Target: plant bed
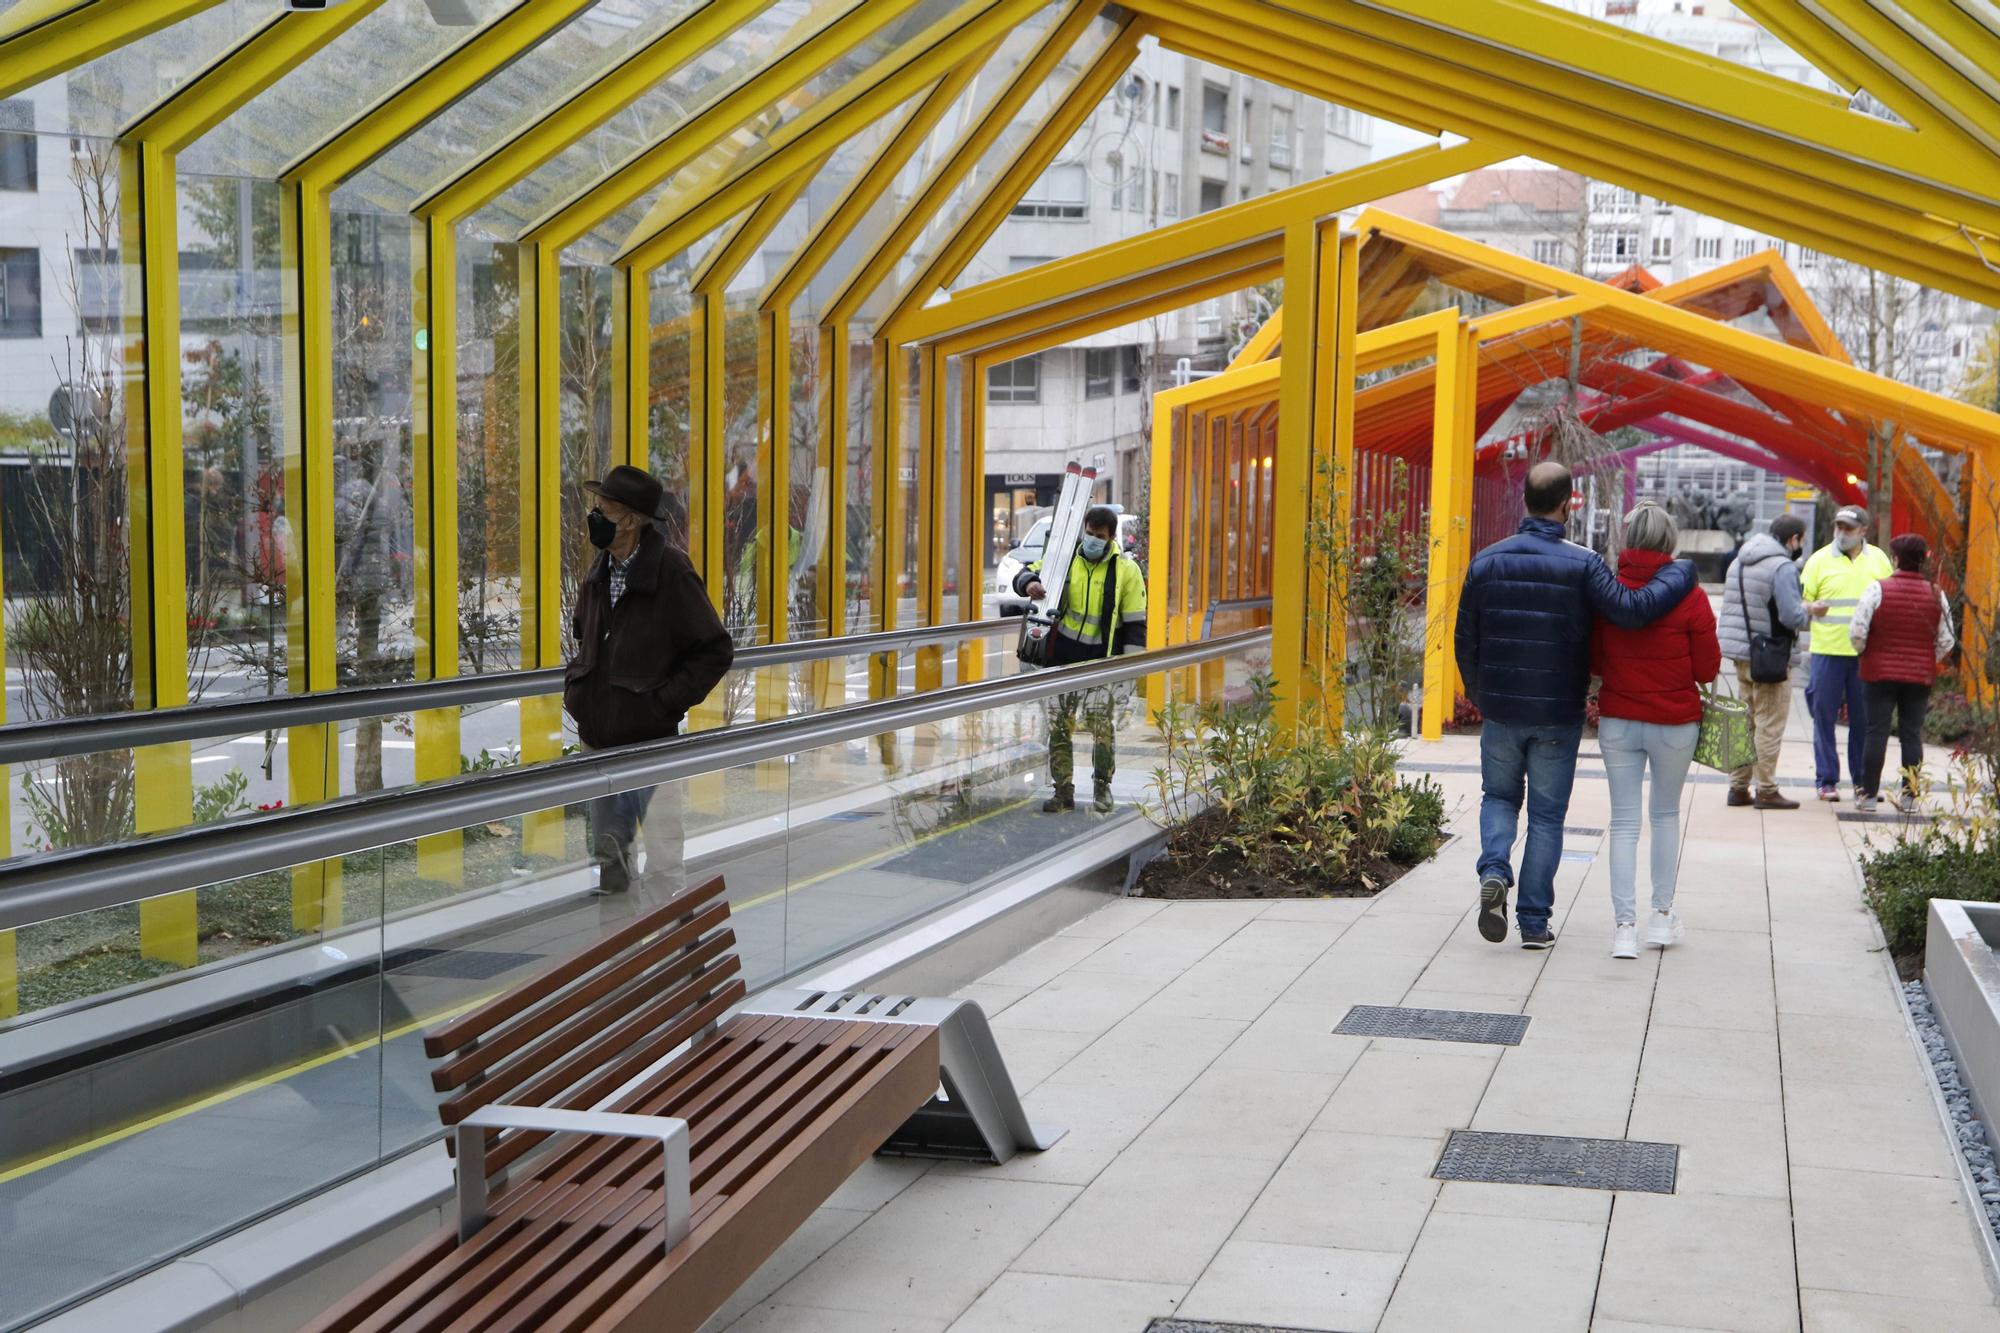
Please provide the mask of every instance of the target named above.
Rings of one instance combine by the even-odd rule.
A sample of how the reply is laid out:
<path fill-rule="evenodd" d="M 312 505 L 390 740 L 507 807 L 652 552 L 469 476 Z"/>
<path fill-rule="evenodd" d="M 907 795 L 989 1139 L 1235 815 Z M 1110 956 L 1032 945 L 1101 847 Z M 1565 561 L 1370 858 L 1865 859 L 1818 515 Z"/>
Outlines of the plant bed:
<path fill-rule="evenodd" d="M 1441 789 L 1427 777 L 1404 778 L 1396 772 L 1397 747 L 1384 731 L 1331 734 L 1311 719 L 1292 737 L 1274 726 L 1271 681 L 1259 676 L 1245 698 L 1166 707 L 1159 722 L 1165 745 L 1148 814 L 1167 831 L 1165 850 L 1140 873 L 1133 892 L 1160 898 L 1290 898 L 1371 896 L 1437 851 L 1447 814 Z"/>

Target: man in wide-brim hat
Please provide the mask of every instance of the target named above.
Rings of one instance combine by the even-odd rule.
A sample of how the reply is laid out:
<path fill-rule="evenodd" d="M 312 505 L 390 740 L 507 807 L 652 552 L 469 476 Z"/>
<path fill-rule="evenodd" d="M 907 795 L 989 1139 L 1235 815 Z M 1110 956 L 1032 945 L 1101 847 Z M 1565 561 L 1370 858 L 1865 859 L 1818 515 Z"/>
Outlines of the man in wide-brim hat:
<path fill-rule="evenodd" d="M 576 644 L 566 672 L 564 702 L 586 750 L 633 744 L 676 736 L 687 712 L 713 690 L 732 664 L 734 647 L 687 555 L 667 541 L 656 525 L 665 492 L 660 481 L 638 468 L 621 464 L 583 487 L 597 500 L 587 516 L 588 538 L 599 553 L 580 583 L 573 619 Z M 596 800 L 589 807 L 589 850 L 599 869 L 599 892 L 623 893 L 638 876 L 635 836 L 644 828 L 645 882 L 666 897 L 684 885 L 681 806 L 678 789 L 644 788 Z"/>

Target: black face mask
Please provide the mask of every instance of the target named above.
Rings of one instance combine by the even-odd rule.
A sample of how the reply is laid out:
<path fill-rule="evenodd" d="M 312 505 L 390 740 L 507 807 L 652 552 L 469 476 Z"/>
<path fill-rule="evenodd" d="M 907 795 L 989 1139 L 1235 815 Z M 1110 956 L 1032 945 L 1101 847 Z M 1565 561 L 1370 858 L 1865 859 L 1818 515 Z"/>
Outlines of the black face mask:
<path fill-rule="evenodd" d="M 596 507 L 587 513 L 587 521 L 589 540 L 594 547 L 601 549 L 608 549 L 615 539 L 618 529 L 616 523 Z"/>

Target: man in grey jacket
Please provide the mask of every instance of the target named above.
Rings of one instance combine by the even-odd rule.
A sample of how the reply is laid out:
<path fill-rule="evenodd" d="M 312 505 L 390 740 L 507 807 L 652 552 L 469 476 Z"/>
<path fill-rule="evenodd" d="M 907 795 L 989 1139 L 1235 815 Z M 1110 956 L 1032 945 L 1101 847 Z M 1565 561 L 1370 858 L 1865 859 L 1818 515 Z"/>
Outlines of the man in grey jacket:
<path fill-rule="evenodd" d="M 1797 515 L 1785 514 L 1772 521 L 1769 533 L 1752 536 L 1744 545 L 1725 576 L 1717 633 L 1724 656 L 1734 660 L 1740 695 L 1748 704 L 1756 746 L 1756 763 L 1734 771 L 1727 804 L 1770 810 L 1798 809 L 1799 803 L 1782 796 L 1776 784 L 1776 768 L 1793 692 L 1789 678 L 1776 682 L 1756 682 L 1750 677 L 1751 634 L 1797 634 L 1807 623 L 1797 559 L 1804 549 L 1805 524 Z"/>

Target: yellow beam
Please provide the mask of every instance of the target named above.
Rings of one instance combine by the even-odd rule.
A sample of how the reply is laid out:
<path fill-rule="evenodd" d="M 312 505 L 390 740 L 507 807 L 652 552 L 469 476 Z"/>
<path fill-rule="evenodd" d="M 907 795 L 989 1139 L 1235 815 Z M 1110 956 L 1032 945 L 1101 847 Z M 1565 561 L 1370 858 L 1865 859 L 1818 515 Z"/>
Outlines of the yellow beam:
<path fill-rule="evenodd" d="M 831 325 L 850 320 L 921 239 L 925 228 L 1009 126 L 1020 109 L 1055 71 L 1076 41 L 1096 20 L 1096 12 L 1072 1 L 1062 20 L 1054 25 L 1014 76 L 980 111 L 965 136 L 954 145 L 952 152 L 931 171 L 869 254 L 840 286 L 823 319 Z"/>
<path fill-rule="evenodd" d="M 1247 270 L 1230 270 L 1207 280 L 1163 288 L 1145 300 L 1123 304 L 1111 310 L 1056 324 L 980 350 L 996 362 L 1040 351 L 1149 317 L 1282 277 L 1282 261 L 1274 260 Z"/>
<path fill-rule="evenodd" d="M 523 237 L 564 246 L 693 163 L 740 128 L 765 115 L 817 75 L 916 8 L 921 0 L 867 0 L 867 4 L 842 4 L 840 17 L 815 29 L 765 62 L 752 77 L 723 93 L 651 145 L 633 155 L 530 225 Z M 771 133 L 774 143 L 808 137 L 842 109 L 873 93 L 881 71 L 872 71 L 825 95 Z M 949 27 L 943 20 L 927 34 L 897 49 L 905 60 L 922 53 L 939 27 Z M 909 92 L 940 73 L 941 67 L 920 78 Z M 894 57 L 885 57 L 885 69 L 897 63 Z M 822 151 L 818 145 L 803 152 Z"/>
<path fill-rule="evenodd" d="M 950 231 L 940 250 L 900 292 L 883 323 L 892 330 L 960 275 L 1010 214 L 1012 209 L 1096 110 L 1136 57 L 1145 29 L 1138 19 L 1127 16 L 1104 48 L 1076 78 L 1034 134 L 999 173 L 987 182 L 966 217 Z"/>
<path fill-rule="evenodd" d="M 411 211 L 419 215 L 436 214 L 457 220 L 471 214 L 605 121 L 639 100 L 646 92 L 728 38 L 764 8 L 763 0 L 710 0 L 562 103 L 420 199 Z"/>
<path fill-rule="evenodd" d="M 94 60 L 125 45 L 212 7 L 219 0 L 22 0 L 0 18 L 0 99 L 9 97 Z"/>
<path fill-rule="evenodd" d="M 1452 696 L 1455 591 L 1452 559 L 1458 547 L 1454 529 L 1467 519 L 1456 510 L 1460 487 L 1458 472 L 1472 468 L 1471 450 L 1457 448 L 1461 435 L 1461 394 L 1464 382 L 1460 362 L 1464 348 L 1454 316 L 1452 328 L 1437 337 L 1428 529 L 1427 583 L 1421 729 L 1424 740 L 1440 740 L 1444 721 L 1455 702 Z"/>
<path fill-rule="evenodd" d="M 912 313 L 898 331 L 911 341 L 925 341 L 963 332 L 1047 306 L 1062 306 L 1085 294 L 1240 247 L 1261 245 L 1278 254 L 1286 226 L 1300 217 L 1325 217 L 1408 189 L 1490 165 L 1519 151 L 1511 141 L 1479 141 L 1444 149 L 1426 146 L 1369 165 L 1228 206 L 957 291 L 946 300 Z"/>
<path fill-rule="evenodd" d="M 827 218 L 816 223 L 811 237 L 764 292 L 760 305 L 767 309 L 792 304 L 857 227 L 979 73 L 1000 45 L 997 41 L 944 76 L 905 117 L 865 169 L 851 182 Z"/>
<path fill-rule="evenodd" d="M 1316 380 L 1321 367 L 1308 338 L 1302 352 L 1282 359 L 1279 430 L 1275 468 L 1277 482 L 1273 529 L 1273 550 L 1292 553 L 1306 549 L 1316 424 L 1313 416 L 1321 395 Z M 1277 691 L 1277 725 L 1284 734 L 1295 733 L 1304 715 L 1305 695 L 1310 686 L 1305 674 L 1309 593 L 1306 567 L 1297 559 L 1279 559 L 1274 570 L 1272 628 L 1272 669 Z M 1288 225 L 1284 243 L 1284 279 L 1293 321 L 1305 329 L 1318 330 L 1325 319 L 1320 304 L 1326 290 L 1319 268 L 1329 255 L 1322 251 L 1319 221 L 1307 217 Z M 1329 256 L 1338 261 L 1338 249 Z"/>

